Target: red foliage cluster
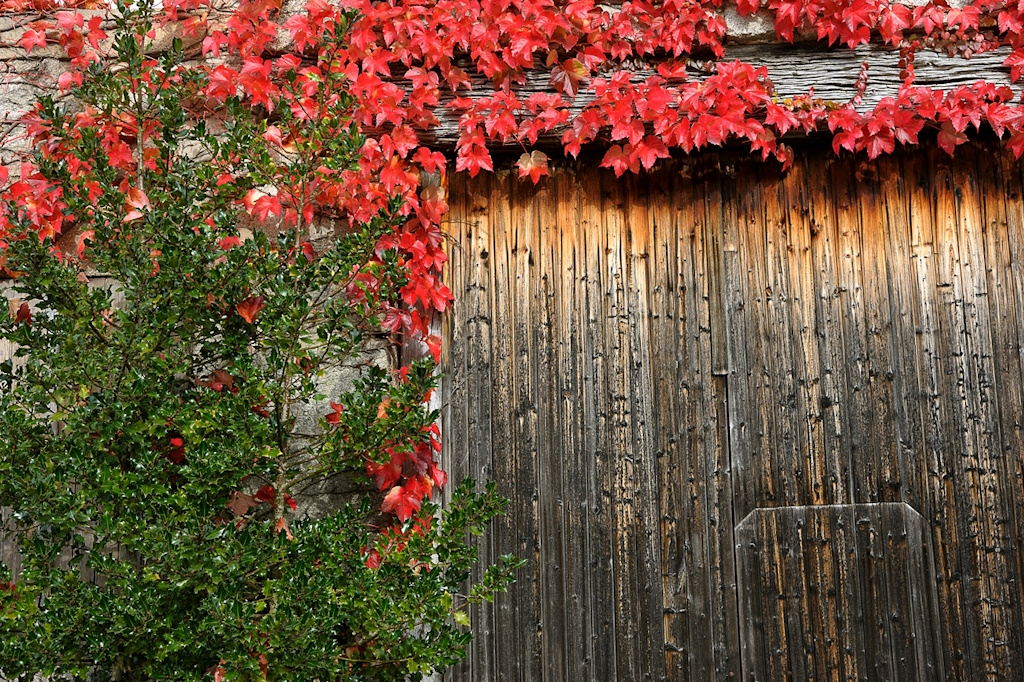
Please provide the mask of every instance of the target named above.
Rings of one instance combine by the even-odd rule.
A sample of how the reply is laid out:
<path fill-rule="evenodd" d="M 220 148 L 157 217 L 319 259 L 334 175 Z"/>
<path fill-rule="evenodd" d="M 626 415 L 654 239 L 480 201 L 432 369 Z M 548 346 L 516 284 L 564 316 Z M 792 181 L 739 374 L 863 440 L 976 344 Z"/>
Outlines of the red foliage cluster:
<path fill-rule="evenodd" d="M 425 174 L 445 173 L 446 157 L 421 144 L 421 134 L 437 126 L 442 107 L 458 116 L 457 171 L 494 170 L 490 150 L 496 145 L 520 145 L 519 175 L 538 183 L 548 170 L 548 155 L 532 148 L 541 136 L 559 136 L 565 152 L 576 157 L 586 144 L 603 140 L 607 147 L 601 164 L 620 174 L 649 168 L 676 148 L 687 152 L 731 141 L 745 141 L 753 152 L 789 164 L 791 152 L 780 140 L 792 130 L 831 132 L 834 151 L 866 152 L 872 158 L 916 142 L 927 127 L 937 131 L 938 144 L 950 154 L 972 127 L 990 126 L 1019 155 L 1024 152 L 1024 109 L 1013 89 L 984 82 L 943 92 L 914 84 L 913 54 L 920 49 L 958 50 L 964 56 L 1006 45 L 1013 49 L 1006 62 L 1015 81 L 1024 71 L 1024 5 L 984 0 L 957 9 L 939 0 L 914 7 L 874 0 L 736 0 L 740 16 L 764 9 L 774 17 L 776 36 L 784 42 L 806 34 L 850 49 L 873 40 L 902 50 L 905 80 L 895 96 L 883 98 L 871 111 L 861 111 L 859 95 L 848 102 L 822 101 L 812 93 L 780 100 L 766 69 L 727 59 L 728 39 L 723 0 L 629 0 L 614 11 L 591 0 L 343 0 L 340 7 L 325 0 L 308 0 L 302 12 L 283 18 L 278 0 L 242 0 L 224 23 L 211 20 L 202 0 L 165 1 L 166 21 L 182 21 L 185 35 L 203 36 L 203 55 L 226 56 L 228 62 L 209 67 L 204 107 L 215 106 L 238 93 L 272 120 L 285 108 L 292 114 L 265 128 L 264 141 L 283 152 L 314 149 L 323 142 L 305 138 L 303 122 L 322 113 L 324 105 L 351 96 L 350 118 L 367 134 L 358 167 L 337 169 L 322 165 L 309 184 L 282 180 L 275 195 L 252 190 L 242 203 L 259 221 L 274 217 L 289 225 L 308 223 L 322 210 L 362 223 L 399 198 L 406 223 L 381 241 L 378 253 L 397 248 L 410 275 L 401 295 L 406 306 L 388 309 L 384 322 L 390 331 L 427 337 L 429 315 L 447 308 L 452 296 L 439 277 L 445 261 L 440 224 L 447 207 L 439 187 L 422 183 Z M 433 462 L 439 446 L 435 429 L 415 451 L 393 450 L 387 463 L 367 463 L 367 470 L 385 496 L 383 507 L 405 521 L 415 515 L 424 496 L 446 479 Z M 53 21 L 37 21 L 27 28 L 20 42 L 28 51 L 56 40 L 69 55 L 73 69 L 59 80 L 63 90 L 81 82 L 81 70 L 101 56 L 103 33 L 99 19 L 62 9 Z M 157 163 L 145 153 L 145 139 L 158 133 L 127 116 L 84 110 L 81 125 L 101 126 L 103 151 L 129 178 L 136 163 Z M 60 233 L 64 218 L 60 193 L 26 165 L 7 191 L 43 239 Z M 44 155 L 62 156 L 38 115 L 26 117 L 29 134 Z M 253 298 L 238 304 L 237 313 L 252 324 L 263 303 Z M 354 298 L 375 285 L 368 271 L 349 291 Z M 329 37 L 355 13 L 343 44 Z M 473 76 L 488 78 L 494 88 L 472 92 Z M 144 208 L 126 179 L 123 190 L 137 211 Z M 705 60 L 704 77 L 687 70 L 688 60 Z M 285 33 L 290 37 L 291 51 L 270 50 Z M 437 356 L 440 340 L 430 337 L 430 348 Z M 338 424 L 338 411 L 326 417 L 328 424 Z"/>
<path fill-rule="evenodd" d="M 436 456 L 441 450 L 440 432 L 436 423 L 423 430 L 422 439 L 410 448 L 408 443 L 387 442 L 383 446 L 383 453 L 387 459 L 371 458 L 366 460 L 365 470 L 380 492 L 386 493 L 382 505 L 383 512 L 393 513 L 403 522 L 415 516 L 421 507 L 424 497 L 429 497 L 435 488 L 442 488 L 447 482 L 447 473 L 437 466 Z M 332 411 L 324 419 L 330 428 L 343 428 L 342 412 L 345 406 L 331 402 Z M 377 408 L 376 420 L 384 424 L 396 408 L 386 398 Z M 404 379 L 406 374 L 404 370 L 398 374 Z"/>
<path fill-rule="evenodd" d="M 626 2 L 615 12 L 588 0 L 515 0 L 500 3 L 476 0 L 351 1 L 360 14 L 352 29 L 347 57 L 353 92 L 361 102 L 361 122 L 369 129 L 384 129 L 414 147 L 418 132 L 437 124 L 435 110 L 441 105 L 460 115 L 456 168 L 473 174 L 494 168 L 488 148 L 496 144 L 521 144 L 525 152 L 519 163 L 520 175 L 538 181 L 546 172 L 547 156 L 529 152 L 541 134 L 559 134 L 566 152 L 573 155 L 600 136 L 609 143 L 602 164 L 619 174 L 650 167 L 673 148 L 689 151 L 729 140 L 744 140 L 764 158 L 775 156 L 788 165 L 790 152 L 779 139 L 794 128 L 831 131 L 835 150 L 866 151 L 871 158 L 894 149 L 895 143 L 914 144 L 925 127 L 938 130 L 938 144 L 948 151 L 964 141 L 968 127 L 988 123 L 1019 155 L 1024 149 L 1024 117 L 1013 91 L 984 82 L 943 92 L 914 84 L 913 54 L 922 47 L 958 50 L 965 56 L 1007 44 L 1015 49 L 1007 61 L 1016 80 L 1024 65 L 1023 6 L 982 0 L 958 9 L 937 0 L 913 8 L 883 0 L 767 0 L 763 8 L 774 16 L 777 37 L 786 42 L 803 33 L 852 48 L 874 39 L 905 52 L 905 80 L 897 96 L 883 99 L 871 112 L 859 111 L 859 101 L 827 102 L 808 94 L 780 102 L 766 69 L 726 59 L 727 37 L 722 0 L 699 2 Z M 309 17 L 293 16 L 284 24 L 299 47 L 308 41 L 318 16 L 312 9 Z M 711 75 L 700 79 L 687 73 L 684 58 L 714 57 Z M 470 69 L 493 81 L 493 93 L 470 92 Z M 763 7 L 758 1 L 739 0 L 735 9 L 743 16 Z M 547 93 L 521 86 L 539 78 L 548 82 Z M 573 109 L 585 88 L 589 98 Z"/>

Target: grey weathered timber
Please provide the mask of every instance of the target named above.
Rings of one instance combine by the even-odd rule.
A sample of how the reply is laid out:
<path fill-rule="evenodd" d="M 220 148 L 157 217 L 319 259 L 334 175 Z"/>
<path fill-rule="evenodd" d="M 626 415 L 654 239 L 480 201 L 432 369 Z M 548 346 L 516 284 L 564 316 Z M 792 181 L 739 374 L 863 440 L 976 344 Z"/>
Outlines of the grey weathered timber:
<path fill-rule="evenodd" d="M 740 602 L 740 620 L 743 630 L 743 680 L 784 679 L 790 670 L 794 679 L 889 679 L 925 682 L 942 679 L 942 656 L 936 630 L 931 626 L 937 611 L 931 557 L 926 543 L 927 523 L 921 515 L 906 503 L 872 503 L 847 505 L 787 506 L 755 509 L 736 528 L 736 556 L 742 591 L 750 591 L 757 598 Z M 834 652 L 848 651 L 848 662 L 840 666 Z M 821 571 L 821 567 L 845 566 L 843 571 Z M 856 661 L 858 673 L 852 676 L 849 661 Z M 833 635 L 836 623 L 850 625 Z"/>
<path fill-rule="evenodd" d="M 857 109 L 868 112 L 883 98 L 896 96 L 902 83 L 899 50 L 871 43 L 851 50 L 844 47 L 826 48 L 820 43 L 805 42 L 793 44 L 772 43 L 727 45 L 724 59 L 750 63 L 756 67 L 765 67 L 778 97 L 782 99 L 810 94 L 823 100 L 842 103 L 852 101 L 857 92 L 858 80 L 863 64 L 868 64 L 867 84 Z M 925 49 L 918 51 L 915 57 L 915 85 L 946 91 L 959 86 L 970 85 L 980 80 L 1009 85 L 1009 68 L 1002 65 L 1009 53 L 1009 48 L 1001 48 L 967 59 Z M 419 134 L 424 143 L 439 149 L 453 149 L 459 137 L 459 115 L 443 105 L 453 96 L 442 92 L 442 105 L 435 109 L 439 124 Z M 524 84 L 515 86 L 523 99 L 536 92 L 551 93 L 550 78 L 545 72 L 530 72 Z M 472 84 L 471 92 L 459 94 L 471 98 L 493 94 L 494 85 L 482 75 L 470 73 Z M 588 89 L 582 88 L 569 110 L 575 116 L 594 96 Z M 712 74 L 706 68 L 706 62 L 694 61 L 690 67 L 690 78 L 701 80 Z M 557 145 L 561 137 L 561 130 L 540 137 L 539 146 Z M 635 77 L 638 81 L 653 75 L 653 71 L 637 70 Z M 512 141 L 508 146 L 519 149 L 519 143 Z M 398 85 L 405 86 L 406 82 L 398 78 Z"/>
<path fill-rule="evenodd" d="M 444 436 L 452 477 L 496 478 L 513 505 L 482 546 L 489 556 L 514 551 L 529 560 L 516 585 L 488 611 L 473 611 L 475 642 L 453 680 L 1014 680 L 1024 667 L 1024 215 L 1022 166 L 989 140 L 969 144 L 951 158 L 937 150 L 911 150 L 880 161 L 835 156 L 822 146 L 802 145 L 788 174 L 728 152 L 671 160 L 636 178 L 617 179 L 590 160 L 558 163 L 537 188 L 508 172 L 453 180 L 449 280 L 457 300 L 447 324 Z M 745 547 L 756 518 L 755 548 Z"/>

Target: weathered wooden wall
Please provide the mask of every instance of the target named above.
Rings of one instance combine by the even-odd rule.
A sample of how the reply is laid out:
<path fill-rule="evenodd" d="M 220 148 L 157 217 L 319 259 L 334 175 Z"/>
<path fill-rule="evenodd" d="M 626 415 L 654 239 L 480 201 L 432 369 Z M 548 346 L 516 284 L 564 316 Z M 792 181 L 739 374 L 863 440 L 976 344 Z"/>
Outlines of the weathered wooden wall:
<path fill-rule="evenodd" d="M 510 551 L 530 560 L 511 592 L 472 612 L 475 637 L 469 660 L 452 673 L 455 680 L 994 680 L 1019 679 L 1024 669 L 1024 431 L 1024 208 L 1021 167 L 992 145 L 967 146 L 952 160 L 938 151 L 913 151 L 875 162 L 834 158 L 830 151 L 804 147 L 789 174 L 726 153 L 673 162 L 640 177 L 617 179 L 590 161 L 560 167 L 536 189 L 504 173 L 450 179 L 451 284 L 457 299 L 446 329 L 444 438 L 451 475 L 495 479 L 513 505 L 479 548 L 485 560 Z"/>

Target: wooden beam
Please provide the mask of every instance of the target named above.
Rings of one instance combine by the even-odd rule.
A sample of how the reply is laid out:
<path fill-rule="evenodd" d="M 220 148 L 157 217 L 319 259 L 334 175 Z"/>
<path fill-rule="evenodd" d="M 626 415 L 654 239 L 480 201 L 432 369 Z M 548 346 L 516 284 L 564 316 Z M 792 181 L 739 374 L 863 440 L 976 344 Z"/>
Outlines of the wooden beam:
<path fill-rule="evenodd" d="M 779 97 L 784 98 L 807 94 L 812 88 L 815 96 L 829 101 L 848 102 L 856 95 L 858 77 L 864 62 L 868 64 L 867 86 L 858 109 L 869 112 L 882 98 L 896 95 L 902 82 L 899 50 L 877 45 L 865 45 L 852 50 L 842 47 L 830 49 L 819 43 L 773 44 L 745 44 L 726 46 L 725 61 L 737 60 L 766 67 Z M 981 80 L 1009 85 L 1009 68 L 1002 66 L 1010 48 L 1002 48 L 966 59 L 921 49 L 915 56 L 916 85 L 946 90 Z M 434 111 L 440 122 L 435 128 L 419 133 L 423 142 L 439 150 L 453 150 L 459 137 L 458 115 L 444 106 L 446 100 Z M 529 73 L 525 84 L 517 89 L 523 99 L 535 92 L 551 92 L 546 73 Z M 493 87 L 487 79 L 479 75 L 474 77 L 472 96 L 482 97 L 493 93 Z M 584 89 L 579 93 L 571 110 L 572 115 L 578 114 L 594 95 Z M 537 147 L 557 146 L 561 132 L 540 138 Z M 700 64 L 694 64 L 690 73 L 698 79 L 710 74 L 700 70 Z M 637 79 L 642 80 L 654 72 L 638 70 Z"/>

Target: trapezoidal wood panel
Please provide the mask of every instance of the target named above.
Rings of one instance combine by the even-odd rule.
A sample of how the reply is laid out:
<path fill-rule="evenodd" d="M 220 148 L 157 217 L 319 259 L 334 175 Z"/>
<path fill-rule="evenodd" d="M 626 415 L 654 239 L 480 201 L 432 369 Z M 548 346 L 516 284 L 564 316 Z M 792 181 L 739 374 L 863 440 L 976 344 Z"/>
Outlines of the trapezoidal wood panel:
<path fill-rule="evenodd" d="M 906 503 L 789 506 L 755 509 L 735 529 L 743 667 L 745 679 L 819 679 L 824 668 L 834 678 L 840 667 L 828 663 L 841 651 L 857 662 L 858 669 L 847 672 L 846 678 L 928 682 L 942 679 L 942 658 L 935 623 L 938 613 L 933 580 L 934 566 L 925 536 L 928 527 L 923 517 Z"/>
<path fill-rule="evenodd" d="M 914 669 L 949 680 L 1009 680 L 1024 669 L 1021 534 L 1024 529 L 1024 408 L 1021 335 L 1024 331 L 1024 219 L 1020 167 L 995 147 L 966 146 L 952 160 L 938 151 L 916 151 L 871 163 L 807 146 L 787 174 L 729 153 L 668 162 L 648 174 L 618 179 L 589 160 L 560 166 L 536 188 L 505 173 L 450 177 L 450 263 L 446 275 L 457 300 L 445 323 L 443 414 L 446 465 L 454 478 L 495 479 L 512 505 L 478 547 L 485 563 L 509 551 L 530 561 L 509 593 L 471 611 L 475 639 L 466 661 L 450 674 L 457 680 L 730 680 L 743 679 L 900 680 L 899 646 L 839 646 L 849 622 L 826 618 L 792 638 L 782 626 L 766 625 L 758 664 L 750 660 L 749 605 L 786 593 L 792 613 L 875 612 L 871 589 L 852 592 L 854 604 L 834 604 L 809 589 L 870 568 L 845 551 L 826 561 L 800 560 L 771 593 L 763 581 L 741 580 L 736 527 L 749 513 L 806 506 L 894 504 L 920 515 L 901 557 L 933 556 L 933 570 L 891 571 L 892 615 L 878 642 L 938 642 Z M 807 558 L 824 536 L 796 535 L 785 546 Z M 924 618 L 905 582 L 925 582 L 913 594 L 934 595 L 935 612 Z M 766 553 L 782 535 L 766 534 L 758 540 Z M 833 518 L 823 509 L 813 512 L 821 524 Z"/>

